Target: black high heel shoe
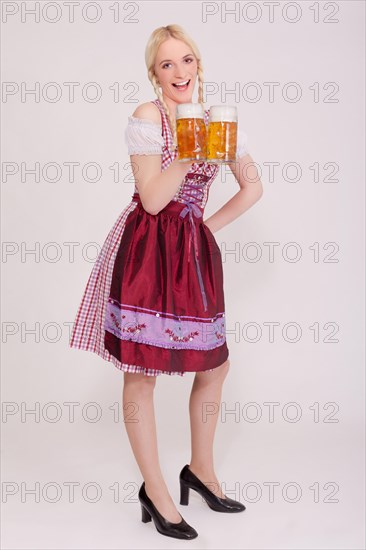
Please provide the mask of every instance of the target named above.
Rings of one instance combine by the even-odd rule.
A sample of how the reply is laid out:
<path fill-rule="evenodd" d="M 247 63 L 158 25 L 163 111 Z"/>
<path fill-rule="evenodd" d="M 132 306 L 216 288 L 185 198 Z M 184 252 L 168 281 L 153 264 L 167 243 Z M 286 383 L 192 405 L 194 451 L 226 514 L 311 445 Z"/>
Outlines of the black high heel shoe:
<path fill-rule="evenodd" d="M 193 489 L 199 493 L 205 500 L 210 508 L 215 511 L 222 512 L 240 512 L 245 510 L 246 508 L 243 504 L 228 497 L 224 498 L 220 498 L 210 491 L 189 468 L 188 464 L 186 464 L 181 471 L 179 476 L 180 486 L 180 505 L 188 505 L 189 499 L 189 490 Z"/>
<path fill-rule="evenodd" d="M 138 495 L 141 504 L 142 522 L 146 523 L 151 521 L 153 519 L 156 528 L 158 532 L 164 535 L 180 539 L 195 539 L 198 535 L 197 531 L 192 527 L 183 519 L 178 523 L 170 522 L 163 517 L 156 508 L 151 500 L 148 496 L 145 489 L 145 482 L 143 482 L 140 488 Z"/>

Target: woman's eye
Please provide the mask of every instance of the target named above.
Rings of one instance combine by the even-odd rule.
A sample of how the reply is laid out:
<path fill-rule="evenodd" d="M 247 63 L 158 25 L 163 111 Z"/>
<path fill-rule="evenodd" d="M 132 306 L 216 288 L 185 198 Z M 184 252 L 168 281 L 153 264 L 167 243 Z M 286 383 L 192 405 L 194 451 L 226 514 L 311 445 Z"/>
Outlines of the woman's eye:
<path fill-rule="evenodd" d="M 188 62 L 190 63 L 194 61 L 193 58 L 188 58 L 184 60 Z M 170 63 L 165 63 L 162 67 L 163 69 L 167 67 L 165 66 L 171 65 Z"/>

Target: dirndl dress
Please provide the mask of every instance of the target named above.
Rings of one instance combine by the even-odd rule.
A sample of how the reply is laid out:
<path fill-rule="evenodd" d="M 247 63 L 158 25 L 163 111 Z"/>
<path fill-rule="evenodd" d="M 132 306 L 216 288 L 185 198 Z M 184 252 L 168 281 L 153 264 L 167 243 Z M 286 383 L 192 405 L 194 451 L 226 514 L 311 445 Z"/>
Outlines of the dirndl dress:
<path fill-rule="evenodd" d="M 131 201 L 121 213 L 106 238 L 89 277 L 71 332 L 70 347 L 94 352 L 123 371 L 155 376 L 162 374 L 183 375 L 188 372 L 211 371 L 225 362 L 229 355 L 226 339 L 225 308 L 221 251 L 211 231 L 203 222 L 204 209 L 208 199 L 209 189 L 219 170 L 217 165 L 202 162 L 192 164 L 174 197 L 157 215 L 150 214 L 143 209 L 136 184 Z M 151 121 L 130 116 L 124 133 L 130 154 L 161 154 L 161 171 L 165 170 L 176 157 L 177 152 L 170 150 L 173 138 L 166 114 L 160 100 L 151 101 L 160 109 L 162 126 Z M 246 153 L 246 134 L 241 131 L 237 157 Z M 207 109 L 204 114 L 207 126 L 209 114 Z"/>

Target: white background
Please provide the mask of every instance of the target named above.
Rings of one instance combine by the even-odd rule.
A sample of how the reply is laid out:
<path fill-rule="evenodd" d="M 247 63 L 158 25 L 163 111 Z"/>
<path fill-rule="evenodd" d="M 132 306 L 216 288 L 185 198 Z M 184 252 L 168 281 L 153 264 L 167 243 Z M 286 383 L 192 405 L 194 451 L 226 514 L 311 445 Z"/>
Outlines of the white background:
<path fill-rule="evenodd" d="M 101 20 L 91 23 L 82 18 L 83 1 L 75 9 L 75 22 L 69 22 L 69 11 L 63 2 L 58 2 L 60 21 L 53 23 L 28 15 L 22 23 L 21 9 L 34 9 L 35 2 L 2 2 L 2 80 L 15 92 L 2 97 L 2 319 L 3 549 L 227 548 L 238 549 L 364 549 L 364 352 L 364 24 L 364 2 L 277 2 L 272 22 L 267 2 L 237 2 L 239 17 L 224 14 L 236 3 L 209 3 L 218 11 L 204 22 L 202 2 L 120 2 L 120 21 L 113 22 L 112 2 L 99 2 Z M 100 247 L 122 209 L 131 201 L 133 185 L 123 133 L 128 117 L 139 103 L 156 99 L 144 63 L 144 48 L 154 28 L 177 22 L 194 38 L 202 54 L 205 82 L 215 84 L 217 91 L 205 98 L 207 104 L 236 103 L 240 127 L 248 133 L 250 152 L 260 169 L 265 194 L 250 211 L 214 235 L 223 253 L 227 331 L 231 368 L 224 385 L 222 409 L 215 440 L 215 467 L 227 495 L 243 501 L 248 509 L 242 514 L 216 514 L 194 493 L 188 507 L 179 506 L 178 472 L 190 459 L 188 400 L 193 376 L 160 376 L 154 393 L 161 465 L 168 487 L 184 518 L 198 530 L 199 537 L 190 543 L 160 536 L 152 524 L 141 524 L 137 491 L 142 481 L 122 420 L 114 421 L 114 413 L 121 405 L 123 373 L 94 354 L 68 348 L 69 332 L 96 255 L 95 242 Z M 206 219 L 239 189 L 234 177 L 221 171 L 213 185 L 206 211 Z M 63 169 L 59 181 L 36 180 L 30 173 L 22 182 L 20 163 L 31 169 L 39 161 L 41 168 L 53 161 Z M 88 162 L 98 162 L 103 172 L 95 184 L 84 180 L 80 168 Z M 98 102 L 87 102 L 80 92 L 89 82 L 98 82 L 103 94 Z M 41 94 L 49 82 L 58 82 L 62 96 L 54 103 Z M 21 85 L 31 90 L 40 85 L 39 102 L 30 93 L 22 101 Z M 86 404 L 96 403 L 103 417 L 96 423 L 86 420 L 96 412 Z M 73 103 L 69 101 L 66 82 L 78 82 Z M 5 163 L 14 163 L 20 170 L 4 179 Z M 110 166 L 119 163 L 121 180 L 115 184 Z M 65 162 L 79 162 L 71 182 Z M 109 87 L 119 82 L 120 98 L 116 103 Z M 74 423 L 69 420 L 69 402 L 77 403 Z M 86 484 L 95 482 L 102 493 L 94 504 L 95 491 Z M 73 503 L 66 483 L 77 483 Z M 251 102 L 254 86 L 245 91 L 251 81 L 260 95 Z M 240 97 L 224 93 L 237 85 Z M 67 243 L 77 243 L 72 261 Z M 3 10 L 20 9 L 6 20 Z M 267 323 L 276 323 L 272 342 Z M 48 243 L 57 243 L 59 259 L 52 262 L 56 249 Z M 39 418 L 23 411 L 39 408 Z M 299 340 L 291 343 L 296 331 L 287 324 L 297 326 Z M 268 83 L 277 83 L 271 100 Z M 46 404 L 56 403 L 60 418 L 52 423 L 57 408 Z M 293 82 L 301 96 L 292 102 L 294 89 Z M 272 422 L 268 403 L 275 404 Z M 267 163 L 275 163 L 273 179 Z M 269 484 L 276 483 L 271 500 Z M 57 12 L 50 6 L 49 19 Z M 275 243 L 271 259 L 269 243 Z M 299 413 L 297 423 L 289 420 Z"/>

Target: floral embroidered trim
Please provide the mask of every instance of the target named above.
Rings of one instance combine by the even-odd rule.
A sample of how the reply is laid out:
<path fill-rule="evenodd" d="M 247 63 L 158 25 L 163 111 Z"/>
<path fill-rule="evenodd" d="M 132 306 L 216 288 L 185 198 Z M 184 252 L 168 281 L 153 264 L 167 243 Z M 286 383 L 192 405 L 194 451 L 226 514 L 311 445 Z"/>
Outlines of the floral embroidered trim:
<path fill-rule="evenodd" d="M 155 314 L 158 318 L 161 316 L 178 320 L 184 319 L 187 320 L 208 322 L 209 323 L 213 322 L 221 317 L 225 317 L 225 312 L 220 312 L 215 315 L 215 317 L 202 317 L 183 315 L 178 315 L 166 312 L 159 312 L 155 310 L 138 306 L 126 304 L 122 304 L 115 299 L 109 298 L 109 303 L 118 305 L 120 309 L 124 309 L 134 311 L 138 311 Z"/>
<path fill-rule="evenodd" d="M 225 321 L 224 313 L 218 314 L 214 317 L 196 320 L 192 317 L 178 316 L 131 306 L 131 310 L 114 300 L 109 299 L 106 307 L 105 330 L 113 334 L 121 340 L 126 340 L 163 347 L 169 349 L 181 349 L 210 350 L 223 345 L 226 339 Z"/>

